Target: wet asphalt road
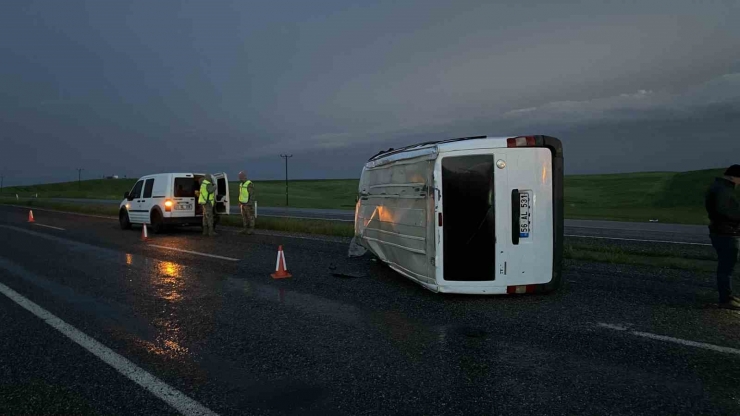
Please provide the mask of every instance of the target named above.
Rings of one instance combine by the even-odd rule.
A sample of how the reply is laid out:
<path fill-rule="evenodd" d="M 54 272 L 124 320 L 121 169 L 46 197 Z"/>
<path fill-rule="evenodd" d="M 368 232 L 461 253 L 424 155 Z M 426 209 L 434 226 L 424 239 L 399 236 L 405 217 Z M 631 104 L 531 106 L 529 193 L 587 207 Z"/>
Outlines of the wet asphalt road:
<path fill-rule="evenodd" d="M 0 282 L 218 414 L 298 415 L 587 414 L 740 414 L 740 314 L 716 308 L 712 275 L 638 267 L 568 262 L 564 288 L 554 295 L 513 297 L 444 296 L 430 293 L 369 259 L 346 259 L 346 243 L 263 234 L 247 238 L 224 229 L 216 239 L 203 238 L 196 229 L 181 229 L 140 242 L 140 230 L 120 231 L 113 220 L 37 211 L 35 224 L 26 223 L 27 210 L 0 206 Z M 0 414 L 174 414 L 173 409 L 8 298 L 0 294 Z M 293 279 L 271 280 L 278 244 L 283 244 Z M 161 249 L 153 244 L 238 259 L 232 261 Z"/>

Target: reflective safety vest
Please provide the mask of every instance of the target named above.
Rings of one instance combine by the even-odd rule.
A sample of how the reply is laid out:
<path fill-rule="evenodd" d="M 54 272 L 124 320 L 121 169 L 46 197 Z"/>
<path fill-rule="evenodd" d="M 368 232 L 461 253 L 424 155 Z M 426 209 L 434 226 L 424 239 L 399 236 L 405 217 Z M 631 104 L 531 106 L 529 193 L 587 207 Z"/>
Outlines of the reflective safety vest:
<path fill-rule="evenodd" d="M 207 186 L 211 184 L 208 180 L 203 180 L 200 189 L 198 202 L 200 205 L 204 205 L 208 202 L 213 203 L 215 199 L 215 195 L 212 193 L 208 193 Z"/>
<path fill-rule="evenodd" d="M 249 198 L 250 196 L 248 188 L 252 183 L 252 181 L 248 180 L 240 184 L 239 203 L 245 204 L 249 202 Z"/>

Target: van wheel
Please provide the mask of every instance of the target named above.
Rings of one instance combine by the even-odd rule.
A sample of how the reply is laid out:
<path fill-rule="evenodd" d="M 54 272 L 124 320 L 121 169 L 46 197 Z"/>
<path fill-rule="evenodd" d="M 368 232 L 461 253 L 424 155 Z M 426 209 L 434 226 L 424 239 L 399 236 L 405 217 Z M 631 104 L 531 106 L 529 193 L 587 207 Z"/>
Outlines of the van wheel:
<path fill-rule="evenodd" d="M 152 230 L 155 234 L 159 234 L 163 232 L 165 227 L 164 221 L 161 212 L 154 210 L 151 215 L 151 226 Z"/>
<path fill-rule="evenodd" d="M 128 212 L 124 210 L 121 210 L 119 214 L 119 223 L 122 230 L 127 230 L 131 229 L 131 225 L 130 220 L 128 214 Z"/>

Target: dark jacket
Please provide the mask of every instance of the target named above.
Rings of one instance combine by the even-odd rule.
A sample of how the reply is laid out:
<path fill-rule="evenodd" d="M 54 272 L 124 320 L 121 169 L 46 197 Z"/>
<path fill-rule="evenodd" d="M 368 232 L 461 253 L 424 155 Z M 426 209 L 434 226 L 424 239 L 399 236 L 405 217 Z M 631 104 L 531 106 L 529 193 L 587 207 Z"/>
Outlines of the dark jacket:
<path fill-rule="evenodd" d="M 710 221 L 710 233 L 716 235 L 721 235 L 740 236 L 740 205 L 735 190 L 735 186 L 733 182 L 725 178 L 717 178 L 708 191 L 706 196 L 705 205 Z"/>

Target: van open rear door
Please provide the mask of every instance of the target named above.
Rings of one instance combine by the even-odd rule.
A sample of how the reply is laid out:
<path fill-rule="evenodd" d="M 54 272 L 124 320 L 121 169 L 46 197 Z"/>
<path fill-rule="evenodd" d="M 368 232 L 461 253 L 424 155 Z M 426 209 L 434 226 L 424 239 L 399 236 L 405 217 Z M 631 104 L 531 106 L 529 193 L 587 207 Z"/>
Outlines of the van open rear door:
<path fill-rule="evenodd" d="M 199 189 L 198 180 L 195 175 L 186 174 L 185 176 L 173 176 L 172 192 L 174 205 L 171 214 L 171 218 L 189 218 L 201 214 L 199 211 L 198 199 L 195 195 L 195 191 Z"/>
<path fill-rule="evenodd" d="M 215 181 L 217 186 L 216 197 L 216 203 L 215 210 L 217 214 L 226 215 L 230 214 L 230 196 L 229 189 L 228 178 L 226 173 L 218 173 L 212 175 Z"/>

